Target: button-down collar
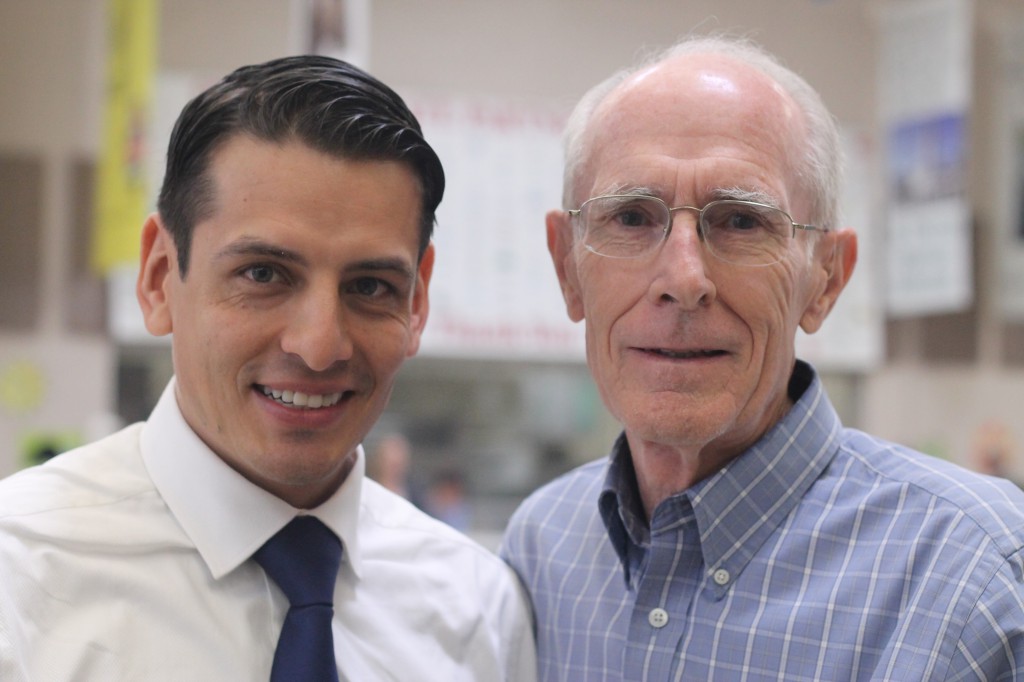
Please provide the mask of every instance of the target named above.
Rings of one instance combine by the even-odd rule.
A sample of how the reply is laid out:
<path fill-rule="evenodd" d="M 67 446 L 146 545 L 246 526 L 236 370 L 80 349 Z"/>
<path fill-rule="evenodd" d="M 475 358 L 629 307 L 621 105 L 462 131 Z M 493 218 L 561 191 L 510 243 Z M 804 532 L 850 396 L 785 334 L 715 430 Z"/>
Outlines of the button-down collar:
<path fill-rule="evenodd" d="M 358 578 L 361 565 L 357 525 L 365 463 L 361 447 L 355 465 L 342 486 L 323 504 L 312 510 L 299 510 L 247 480 L 224 462 L 196 435 L 184 420 L 175 397 L 175 380 L 171 379 L 141 433 L 141 445 L 144 462 L 158 490 L 184 531 L 195 544 L 214 577 L 219 579 L 243 563 L 267 540 L 297 515 L 307 513 L 316 516 L 337 534 L 344 546 L 343 561 Z M 198 479 L 206 481 L 205 490 L 217 492 L 196 495 L 193 481 Z"/>
<path fill-rule="evenodd" d="M 822 473 L 837 452 L 840 421 L 831 406 L 822 403 L 824 395 L 820 381 L 808 364 L 797 361 L 790 384 L 790 392 L 795 401 L 793 408 L 755 444 L 712 476 L 671 497 L 656 510 L 655 527 L 664 528 L 676 523 L 690 508 L 696 516 L 702 555 L 711 587 L 719 598 L 725 594 L 759 548 L 796 506 L 804 493 Z M 613 546 L 622 564 L 627 585 L 632 585 L 649 545 L 650 530 L 643 511 L 628 444 L 622 434 L 613 447 L 611 460 L 599 500 L 599 508 Z"/>

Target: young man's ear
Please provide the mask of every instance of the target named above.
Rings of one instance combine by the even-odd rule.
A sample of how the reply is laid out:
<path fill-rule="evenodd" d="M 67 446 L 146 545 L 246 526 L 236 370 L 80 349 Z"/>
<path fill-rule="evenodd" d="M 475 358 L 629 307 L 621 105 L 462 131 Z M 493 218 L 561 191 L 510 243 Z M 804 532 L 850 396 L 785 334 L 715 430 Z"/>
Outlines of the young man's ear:
<path fill-rule="evenodd" d="M 429 285 L 435 260 L 435 250 L 434 245 L 431 241 L 427 247 L 419 263 L 415 289 L 411 303 L 410 330 L 410 342 L 406 352 L 406 357 L 413 357 L 418 351 L 422 335 L 429 313 Z"/>
<path fill-rule="evenodd" d="M 574 322 L 578 322 L 584 318 L 584 312 L 573 248 L 573 233 L 570 216 L 563 210 L 552 210 L 546 214 L 547 243 L 560 285 L 569 318 Z"/>
<path fill-rule="evenodd" d="M 821 326 L 848 282 L 855 268 L 858 252 L 857 236 L 853 229 L 846 228 L 824 235 L 817 246 L 823 253 L 815 255 L 815 266 L 823 269 L 824 283 L 805 310 L 800 322 L 801 328 L 808 334 L 816 332 Z"/>
<path fill-rule="evenodd" d="M 170 234 L 164 227 L 159 214 L 153 213 L 148 217 L 143 226 L 141 238 L 140 266 L 136 289 L 137 296 L 147 330 L 156 337 L 171 333 L 173 327 L 170 306 L 170 294 L 171 277 L 177 277 L 177 253 Z"/>

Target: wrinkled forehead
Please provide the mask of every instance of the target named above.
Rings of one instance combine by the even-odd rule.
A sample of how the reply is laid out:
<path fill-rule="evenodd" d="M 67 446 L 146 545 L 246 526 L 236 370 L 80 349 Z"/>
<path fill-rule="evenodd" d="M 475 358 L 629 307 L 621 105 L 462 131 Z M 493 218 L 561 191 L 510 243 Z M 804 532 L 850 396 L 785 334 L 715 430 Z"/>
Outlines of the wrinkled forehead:
<path fill-rule="evenodd" d="M 731 146 L 779 161 L 780 170 L 795 179 L 796 161 L 805 146 L 803 117 L 795 102 L 773 79 L 754 67 L 727 56 L 712 54 L 689 54 L 675 57 L 638 72 L 613 89 L 596 108 L 584 135 L 584 150 L 581 180 L 592 178 L 602 164 L 617 156 L 613 151 L 628 145 L 657 144 L 664 154 L 695 157 Z"/>

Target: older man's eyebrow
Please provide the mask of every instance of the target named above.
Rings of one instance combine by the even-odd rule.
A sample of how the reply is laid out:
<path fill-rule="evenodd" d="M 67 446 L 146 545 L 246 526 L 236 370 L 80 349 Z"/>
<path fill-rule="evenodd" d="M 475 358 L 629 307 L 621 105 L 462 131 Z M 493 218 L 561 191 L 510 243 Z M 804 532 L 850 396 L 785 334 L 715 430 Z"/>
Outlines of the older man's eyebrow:
<path fill-rule="evenodd" d="M 711 200 L 735 200 L 746 201 L 764 204 L 775 207 L 780 205 L 778 197 L 770 193 L 760 190 L 753 190 L 733 186 L 735 187 L 717 188 L 712 189 L 707 193 Z"/>
<path fill-rule="evenodd" d="M 593 196 L 598 197 L 655 197 L 663 200 L 667 195 L 663 189 L 658 187 L 652 187 L 645 185 L 623 183 L 614 184 Z"/>
<path fill-rule="evenodd" d="M 760 203 L 775 207 L 780 205 L 778 197 L 766 191 L 745 188 L 737 186 L 710 188 L 704 192 L 705 202 L 717 200 L 739 200 Z M 656 186 L 637 185 L 621 183 L 610 187 L 601 195 L 614 195 L 636 197 L 657 197 L 669 202 L 672 193 L 664 188 Z"/>
<path fill-rule="evenodd" d="M 601 195 L 615 195 L 641 197 L 660 197 L 664 193 L 658 188 L 623 183 L 614 185 L 607 190 L 601 193 Z"/>

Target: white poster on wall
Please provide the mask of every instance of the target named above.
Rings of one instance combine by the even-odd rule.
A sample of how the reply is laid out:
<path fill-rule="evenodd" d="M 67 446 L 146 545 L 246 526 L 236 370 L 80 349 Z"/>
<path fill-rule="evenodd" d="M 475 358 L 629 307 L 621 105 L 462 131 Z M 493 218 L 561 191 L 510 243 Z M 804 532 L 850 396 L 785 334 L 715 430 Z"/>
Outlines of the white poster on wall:
<path fill-rule="evenodd" d="M 420 354 L 439 356 L 558 360 L 583 360 L 583 325 L 569 322 L 546 245 L 545 212 L 561 205 L 562 169 L 561 135 L 568 112 L 515 102 L 407 97 L 407 101 L 421 122 L 426 137 L 442 159 L 446 175 L 446 194 L 438 212 L 434 240 L 437 256 L 431 287 L 431 311 Z"/>
<path fill-rule="evenodd" d="M 464 357 L 583 361 L 583 325 L 568 320 L 546 245 L 545 212 L 561 205 L 562 167 L 561 135 L 568 112 L 557 108 L 497 101 L 477 101 L 406 97 L 445 167 L 447 186 L 435 234 L 437 260 L 431 284 L 431 312 L 421 350 L 424 355 Z M 178 114 L 190 98 L 215 81 L 213 77 L 179 73 L 160 73 L 157 82 L 158 115 L 154 122 L 155 153 L 148 164 L 154 182 L 153 205 L 163 176 L 166 145 Z M 122 343 L 168 343 L 169 337 L 152 337 L 145 329 L 135 296 L 136 263 L 112 271 L 108 279 L 110 308 L 108 325 L 113 338 Z"/>
<path fill-rule="evenodd" d="M 972 15 L 970 0 L 910 0 L 886 5 L 881 12 L 880 77 L 880 108 L 885 135 L 886 215 L 886 301 L 889 312 L 897 317 L 963 310 L 973 301 L 970 213 L 966 195 L 967 141 L 967 113 L 970 94 Z"/>

